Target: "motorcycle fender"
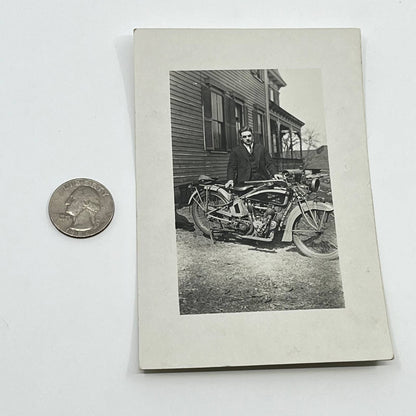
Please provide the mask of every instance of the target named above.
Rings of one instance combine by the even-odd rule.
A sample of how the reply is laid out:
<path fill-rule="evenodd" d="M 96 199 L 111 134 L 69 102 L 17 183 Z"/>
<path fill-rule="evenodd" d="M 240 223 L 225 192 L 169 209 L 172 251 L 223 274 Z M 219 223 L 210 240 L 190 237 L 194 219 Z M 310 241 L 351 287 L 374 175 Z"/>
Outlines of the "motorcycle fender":
<path fill-rule="evenodd" d="M 230 201 L 231 199 L 231 195 L 225 190 L 223 188 L 216 185 L 207 185 L 203 187 L 205 188 L 203 189 L 207 189 L 211 191 L 219 193 L 220 195 L 224 197 L 226 201 Z M 198 192 L 199 191 L 195 190 L 190 197 L 188 203 L 188 205 L 190 205 L 195 197 L 198 193 Z"/>
<path fill-rule="evenodd" d="M 293 240 L 292 235 L 293 226 L 296 219 L 302 212 L 299 206 L 296 206 L 289 214 L 287 218 L 284 232 L 282 238 L 281 242 L 290 242 Z M 311 209 L 318 209 L 326 211 L 333 211 L 333 207 L 331 203 L 315 202 L 308 202 L 308 206 L 306 203 L 302 203 L 302 207 L 305 212 Z"/>

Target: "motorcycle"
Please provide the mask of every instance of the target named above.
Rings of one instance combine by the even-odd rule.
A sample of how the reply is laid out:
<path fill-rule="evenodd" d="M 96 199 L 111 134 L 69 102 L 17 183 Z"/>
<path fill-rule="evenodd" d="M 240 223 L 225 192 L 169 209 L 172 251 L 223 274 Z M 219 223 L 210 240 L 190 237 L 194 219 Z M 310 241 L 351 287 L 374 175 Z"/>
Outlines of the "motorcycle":
<path fill-rule="evenodd" d="M 301 253 L 309 257 L 330 260 L 338 258 L 334 211 L 333 205 L 318 197 L 310 198 L 310 194 L 318 192 L 320 185 L 320 176 L 307 176 L 304 172 L 296 170 L 287 170 L 277 179 L 250 181 L 246 182 L 241 186 L 236 186 L 227 189 L 224 184 L 215 181 L 217 180 L 201 174 L 197 181 L 190 185 L 191 195 L 188 202 L 195 225 L 207 236 L 213 240 L 217 234 L 228 234 L 238 239 L 247 241 L 272 242 L 276 233 L 282 232 L 281 242 L 293 242 Z"/>

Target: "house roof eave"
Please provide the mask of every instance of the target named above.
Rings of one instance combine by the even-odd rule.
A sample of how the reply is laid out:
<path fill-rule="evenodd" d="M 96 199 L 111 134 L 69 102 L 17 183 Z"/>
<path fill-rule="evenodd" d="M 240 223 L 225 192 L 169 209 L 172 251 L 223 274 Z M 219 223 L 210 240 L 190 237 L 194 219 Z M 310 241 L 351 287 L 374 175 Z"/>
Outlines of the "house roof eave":
<path fill-rule="evenodd" d="M 269 77 L 275 81 L 280 87 L 284 87 L 287 86 L 286 82 L 284 81 L 279 72 L 278 69 L 270 69 L 269 72 Z"/>
<path fill-rule="evenodd" d="M 274 112 L 287 118 L 291 121 L 298 125 L 300 127 L 304 126 L 306 124 L 288 112 L 278 105 L 272 101 L 270 101 L 270 110 L 274 111 Z"/>

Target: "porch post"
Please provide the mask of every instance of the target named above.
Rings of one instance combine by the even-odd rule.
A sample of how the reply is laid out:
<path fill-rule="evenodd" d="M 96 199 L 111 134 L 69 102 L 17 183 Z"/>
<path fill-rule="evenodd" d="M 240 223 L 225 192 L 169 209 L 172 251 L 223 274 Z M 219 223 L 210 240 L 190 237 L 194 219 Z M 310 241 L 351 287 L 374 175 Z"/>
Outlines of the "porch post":
<path fill-rule="evenodd" d="M 270 119 L 269 102 L 269 86 L 267 69 L 264 69 L 264 76 L 265 96 L 265 100 L 266 118 L 267 140 L 268 146 L 268 150 L 270 154 L 273 154 L 272 140 L 271 135 Z"/>

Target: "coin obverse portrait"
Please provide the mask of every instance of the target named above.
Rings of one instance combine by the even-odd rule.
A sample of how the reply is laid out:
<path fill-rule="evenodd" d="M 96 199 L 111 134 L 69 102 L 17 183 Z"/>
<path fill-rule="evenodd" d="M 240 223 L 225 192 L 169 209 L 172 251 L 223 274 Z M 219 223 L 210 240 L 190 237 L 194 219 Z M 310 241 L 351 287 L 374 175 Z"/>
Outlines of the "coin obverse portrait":
<path fill-rule="evenodd" d="M 108 189 L 96 181 L 84 178 L 79 178 L 65 182 L 56 189 L 52 195 L 49 204 L 49 215 L 52 222 L 59 231 L 69 236 L 79 238 L 91 237 L 101 232 L 108 226 L 112 219 L 114 214 L 114 201 Z"/>

